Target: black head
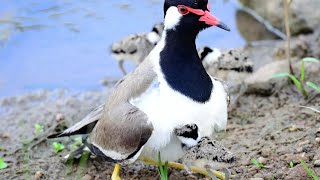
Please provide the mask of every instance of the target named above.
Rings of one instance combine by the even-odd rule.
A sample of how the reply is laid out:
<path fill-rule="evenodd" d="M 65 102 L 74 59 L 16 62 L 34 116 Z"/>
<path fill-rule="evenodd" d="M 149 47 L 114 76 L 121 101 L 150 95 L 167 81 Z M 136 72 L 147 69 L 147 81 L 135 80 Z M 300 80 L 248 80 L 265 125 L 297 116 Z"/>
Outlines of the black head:
<path fill-rule="evenodd" d="M 164 7 L 165 20 L 165 24 L 167 29 L 176 28 L 176 26 L 185 29 L 193 30 L 198 32 L 206 28 L 213 26 L 217 26 L 225 30 L 230 31 L 228 27 L 217 18 L 213 16 L 210 12 L 210 5 L 208 4 L 208 0 L 165 0 Z"/>

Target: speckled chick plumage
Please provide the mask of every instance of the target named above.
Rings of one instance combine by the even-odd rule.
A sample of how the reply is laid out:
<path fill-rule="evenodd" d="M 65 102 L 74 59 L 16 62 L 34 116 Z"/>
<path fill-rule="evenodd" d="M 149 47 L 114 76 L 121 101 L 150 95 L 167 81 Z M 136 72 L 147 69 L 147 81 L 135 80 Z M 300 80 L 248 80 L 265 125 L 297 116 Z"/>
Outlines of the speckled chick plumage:
<path fill-rule="evenodd" d="M 207 137 L 202 137 L 204 138 L 201 138 L 197 145 L 190 148 L 185 155 L 182 160 L 185 165 L 189 167 L 191 166 L 195 166 L 201 168 L 208 168 L 208 166 L 215 169 L 225 168 L 225 166 L 227 166 L 235 162 L 236 161 L 236 157 L 225 147 L 222 144 L 215 140 L 211 138 Z"/>

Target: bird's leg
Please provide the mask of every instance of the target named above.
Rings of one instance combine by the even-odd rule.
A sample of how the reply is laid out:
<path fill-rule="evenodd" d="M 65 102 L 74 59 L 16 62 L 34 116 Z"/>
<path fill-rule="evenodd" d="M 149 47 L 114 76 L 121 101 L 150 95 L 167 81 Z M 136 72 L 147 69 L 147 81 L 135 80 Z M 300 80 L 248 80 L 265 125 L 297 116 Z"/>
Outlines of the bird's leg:
<path fill-rule="evenodd" d="M 111 178 L 113 180 L 121 180 L 120 175 L 120 165 L 118 164 L 116 164 L 113 172 Z"/>
<path fill-rule="evenodd" d="M 246 85 L 243 81 L 240 85 L 240 87 L 239 91 L 236 96 L 235 96 L 231 102 L 231 104 L 229 110 L 230 111 L 232 111 L 236 108 L 240 97 L 245 94 L 248 88 L 247 83 Z"/>
<path fill-rule="evenodd" d="M 182 170 L 186 170 L 186 167 L 182 164 L 174 162 L 169 162 L 168 165 L 168 167 L 174 168 Z M 205 170 L 192 166 L 190 171 L 201 174 L 205 176 L 209 176 L 210 177 L 209 173 Z M 158 165 L 158 162 L 154 160 L 147 158 L 144 157 L 139 159 L 145 163 L 145 164 L 154 165 Z M 218 171 L 210 169 L 210 172 L 216 176 L 218 178 L 222 180 L 225 180 L 225 174 Z"/>
<path fill-rule="evenodd" d="M 205 166 L 206 169 L 208 173 L 209 177 L 211 177 L 212 180 L 217 180 L 217 177 L 212 173 L 210 169 L 212 168 L 209 166 Z"/>
<path fill-rule="evenodd" d="M 223 168 L 225 175 L 225 179 L 228 180 L 230 179 L 231 173 L 229 169 L 225 168 Z"/>
<path fill-rule="evenodd" d="M 122 60 L 118 61 L 118 65 L 124 75 L 128 74 L 127 73 L 124 68 L 123 66 L 124 62 L 125 61 Z"/>

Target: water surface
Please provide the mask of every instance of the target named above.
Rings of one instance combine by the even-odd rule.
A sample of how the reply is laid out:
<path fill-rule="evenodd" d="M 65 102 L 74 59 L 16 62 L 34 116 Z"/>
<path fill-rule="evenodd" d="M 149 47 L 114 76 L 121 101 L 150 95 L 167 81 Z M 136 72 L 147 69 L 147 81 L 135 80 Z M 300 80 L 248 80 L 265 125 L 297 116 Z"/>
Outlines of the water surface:
<path fill-rule="evenodd" d="M 1 0 L 0 13 L 0 97 L 15 95 L 41 89 L 55 89 L 66 88 L 72 91 L 80 91 L 101 89 L 101 80 L 106 77 L 120 78 L 122 75 L 115 62 L 109 54 L 111 43 L 129 34 L 149 31 L 154 23 L 162 21 L 163 15 L 162 8 L 164 0 L 38 0 Z M 233 30 L 229 33 L 218 28 L 211 28 L 200 34 L 197 42 L 199 46 L 208 45 L 223 48 L 232 48 L 242 46 L 245 42 L 237 30 L 236 23 L 236 6 L 231 2 L 216 1 L 210 1 L 213 14 L 222 20 Z M 126 63 L 126 69 L 134 69 L 132 64 Z"/>

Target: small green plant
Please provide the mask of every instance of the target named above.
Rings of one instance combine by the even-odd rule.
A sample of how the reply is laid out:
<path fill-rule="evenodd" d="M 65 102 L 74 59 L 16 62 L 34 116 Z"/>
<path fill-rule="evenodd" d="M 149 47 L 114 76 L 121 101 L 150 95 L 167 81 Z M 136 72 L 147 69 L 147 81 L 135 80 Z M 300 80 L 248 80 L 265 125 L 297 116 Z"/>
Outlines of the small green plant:
<path fill-rule="evenodd" d="M 65 149 L 63 148 L 65 148 L 63 144 L 55 142 L 54 141 L 52 145 L 54 150 L 54 151 L 56 154 L 63 150 Z"/>
<path fill-rule="evenodd" d="M 290 163 L 290 168 L 293 168 L 294 166 L 294 164 L 292 160 Z"/>
<path fill-rule="evenodd" d="M 308 58 L 304 58 L 301 62 L 300 77 L 297 77 L 292 74 L 286 72 L 284 73 L 280 73 L 276 74 L 273 76 L 274 78 L 289 77 L 293 82 L 300 92 L 301 92 L 305 99 L 309 98 L 308 97 L 308 94 L 304 86 L 305 80 L 305 62 L 320 62 L 318 59 L 310 57 L 306 57 Z"/>
<path fill-rule="evenodd" d="M 320 86 L 318 86 L 311 82 L 307 82 L 306 84 L 310 87 L 317 91 L 319 94 L 320 92 Z"/>
<path fill-rule="evenodd" d="M 259 162 L 255 159 L 252 159 L 251 162 L 252 164 L 260 168 L 264 168 L 267 169 L 270 167 L 263 165 L 265 164 L 263 164 Z"/>
<path fill-rule="evenodd" d="M 34 126 L 35 129 L 34 132 L 37 136 L 38 135 L 44 132 L 44 126 L 38 123 L 37 122 Z"/>
<path fill-rule="evenodd" d="M 311 178 L 312 176 L 313 180 L 319 180 L 319 176 L 318 178 L 317 175 L 314 174 L 308 167 L 306 163 L 302 160 L 300 160 L 301 164 L 310 176 Z"/>
<path fill-rule="evenodd" d="M 4 169 L 8 167 L 7 163 L 1 158 L 0 159 L 0 170 Z"/>
<path fill-rule="evenodd" d="M 168 162 L 167 160 L 163 166 L 163 164 L 161 160 L 161 156 L 159 151 L 158 153 L 158 169 L 160 176 L 161 180 L 168 180 Z"/>
<path fill-rule="evenodd" d="M 82 137 L 77 137 L 73 139 L 73 143 L 68 147 L 73 151 L 74 151 L 79 148 L 82 144 Z"/>

